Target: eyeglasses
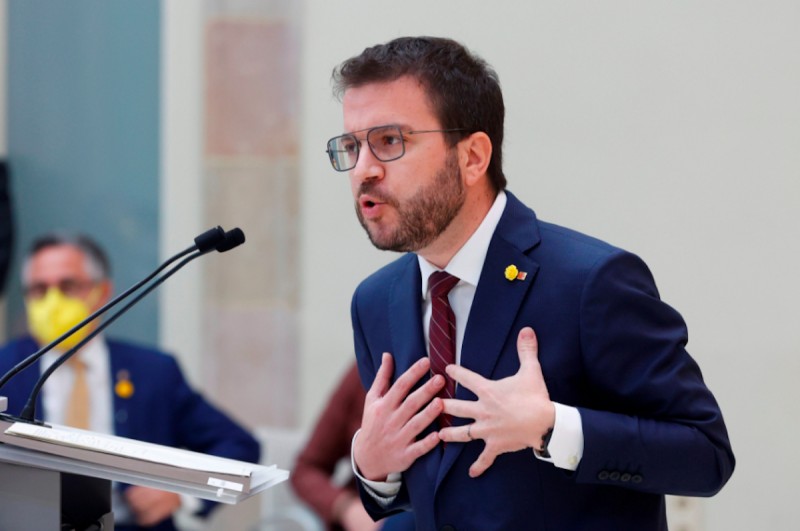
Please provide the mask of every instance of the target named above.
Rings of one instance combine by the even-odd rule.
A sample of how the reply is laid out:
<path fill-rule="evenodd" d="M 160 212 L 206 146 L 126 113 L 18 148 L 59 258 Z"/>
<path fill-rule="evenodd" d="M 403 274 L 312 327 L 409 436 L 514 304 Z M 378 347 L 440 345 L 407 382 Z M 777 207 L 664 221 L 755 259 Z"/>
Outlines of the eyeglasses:
<path fill-rule="evenodd" d="M 24 297 L 35 300 L 45 297 L 49 289 L 54 287 L 61 291 L 65 296 L 73 298 L 79 298 L 83 296 L 89 288 L 93 287 L 98 282 L 90 281 L 84 281 L 76 279 L 67 278 L 51 284 L 40 282 L 34 283 L 24 287 Z"/>
<path fill-rule="evenodd" d="M 401 131 L 400 127 L 395 125 L 383 125 L 363 130 L 358 132 L 366 131 L 366 140 L 371 152 L 379 161 L 387 162 L 399 159 L 405 154 L 405 144 L 404 135 L 443 132 L 441 133 L 464 131 L 466 130 L 458 128 L 433 130 Z M 362 141 L 358 139 L 354 133 L 349 133 L 332 138 L 328 141 L 326 150 L 334 169 L 341 172 L 353 169 L 357 163 Z"/>

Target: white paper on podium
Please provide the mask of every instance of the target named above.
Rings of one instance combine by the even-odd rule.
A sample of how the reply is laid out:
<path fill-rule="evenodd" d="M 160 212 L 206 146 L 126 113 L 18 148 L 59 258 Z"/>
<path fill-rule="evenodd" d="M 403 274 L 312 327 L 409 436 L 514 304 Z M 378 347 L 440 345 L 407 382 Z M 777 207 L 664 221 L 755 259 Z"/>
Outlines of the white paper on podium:
<path fill-rule="evenodd" d="M 6 430 L 7 434 L 26 437 L 71 447 L 87 449 L 134 459 L 212 473 L 225 474 L 244 477 L 250 477 L 253 471 L 253 467 L 245 466 L 242 462 L 154 444 L 116 436 L 86 431 L 58 425 L 47 427 L 18 422 Z"/>
<path fill-rule="evenodd" d="M 78 469 L 88 467 L 90 475 L 115 480 L 135 479 L 130 482 L 189 494 L 226 503 L 236 503 L 288 479 L 289 472 L 274 465 L 265 466 L 109 435 L 92 432 L 59 425 L 43 426 L 19 422 L 10 423 L 1 422 L 6 429 L 0 432 L 0 442 L 20 447 L 20 450 L 33 450 L 44 453 L 35 460 L 47 462 L 46 454 L 53 454 L 63 466 L 64 460 L 74 462 Z"/>

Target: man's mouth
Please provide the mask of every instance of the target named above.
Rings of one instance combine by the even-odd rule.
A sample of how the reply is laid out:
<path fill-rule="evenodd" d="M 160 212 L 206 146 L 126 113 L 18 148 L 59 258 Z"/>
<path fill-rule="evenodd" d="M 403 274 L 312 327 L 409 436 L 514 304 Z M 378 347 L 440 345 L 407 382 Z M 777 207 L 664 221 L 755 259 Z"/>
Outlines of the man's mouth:
<path fill-rule="evenodd" d="M 359 199 L 359 206 L 360 210 L 365 217 L 375 217 L 379 215 L 383 205 L 387 204 L 385 200 L 375 196 L 364 194 Z"/>
<path fill-rule="evenodd" d="M 377 197 L 368 195 L 362 195 L 359 200 L 360 204 L 362 208 L 372 208 L 378 205 L 384 204 L 384 201 Z"/>

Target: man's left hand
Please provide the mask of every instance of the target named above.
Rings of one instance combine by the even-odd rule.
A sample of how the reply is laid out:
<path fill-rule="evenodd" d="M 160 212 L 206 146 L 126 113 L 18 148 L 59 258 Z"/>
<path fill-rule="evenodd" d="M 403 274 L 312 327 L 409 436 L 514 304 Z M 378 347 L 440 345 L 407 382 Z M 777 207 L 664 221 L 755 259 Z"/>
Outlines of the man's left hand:
<path fill-rule="evenodd" d="M 469 477 L 478 477 L 490 467 L 498 455 L 531 447 L 540 449 L 543 436 L 554 426 L 555 408 L 550 399 L 538 359 L 538 344 L 533 328 L 527 327 L 520 330 L 517 345 L 521 368 L 515 375 L 496 381 L 490 380 L 461 366 L 448 365 L 447 372 L 457 383 L 472 391 L 477 397 L 477 402 L 454 399 L 445 399 L 443 412 L 458 417 L 475 419 L 472 424 L 443 428 L 439 433 L 441 440 L 448 442 L 468 442 L 475 439 L 483 439 L 486 447 L 469 469 Z"/>
<path fill-rule="evenodd" d="M 152 526 L 164 520 L 172 515 L 181 506 L 181 500 L 179 495 L 175 493 L 139 486 L 131 486 L 125 490 L 124 495 L 129 506 L 134 515 L 137 524 L 144 527 Z"/>

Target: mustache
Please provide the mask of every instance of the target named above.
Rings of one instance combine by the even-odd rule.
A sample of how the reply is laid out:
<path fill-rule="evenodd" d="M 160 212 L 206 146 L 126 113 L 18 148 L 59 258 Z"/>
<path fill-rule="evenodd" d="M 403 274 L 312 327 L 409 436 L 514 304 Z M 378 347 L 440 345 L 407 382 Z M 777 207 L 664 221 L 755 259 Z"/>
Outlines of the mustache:
<path fill-rule="evenodd" d="M 364 181 L 359 185 L 357 196 L 368 195 L 378 201 L 390 204 L 395 206 L 395 199 L 391 196 L 385 193 L 379 189 L 377 183 L 374 181 Z"/>

